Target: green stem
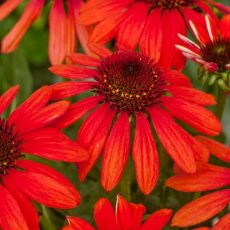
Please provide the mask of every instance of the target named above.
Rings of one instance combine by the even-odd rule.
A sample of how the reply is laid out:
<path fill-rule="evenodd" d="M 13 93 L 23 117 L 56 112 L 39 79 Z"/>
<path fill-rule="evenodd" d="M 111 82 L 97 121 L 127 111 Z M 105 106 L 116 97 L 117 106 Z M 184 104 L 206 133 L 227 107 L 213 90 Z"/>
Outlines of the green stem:
<path fill-rule="evenodd" d="M 55 230 L 56 228 L 52 222 L 51 219 L 49 211 L 44 205 L 41 205 L 42 212 L 42 216 L 41 219 L 45 220 L 43 221 L 42 222 L 43 227 L 44 225 L 44 229 Z"/>
<path fill-rule="evenodd" d="M 129 160 L 126 167 L 125 172 L 124 172 L 122 180 L 121 180 L 119 185 L 120 187 L 120 193 L 127 201 L 131 201 L 131 186 L 132 178 L 131 161 Z"/>
<path fill-rule="evenodd" d="M 226 98 L 226 92 L 217 85 L 216 84 L 217 89 L 216 90 L 216 97 L 217 103 L 215 109 L 215 114 L 218 118 L 220 121 L 221 119 L 222 118 L 225 106 Z"/>

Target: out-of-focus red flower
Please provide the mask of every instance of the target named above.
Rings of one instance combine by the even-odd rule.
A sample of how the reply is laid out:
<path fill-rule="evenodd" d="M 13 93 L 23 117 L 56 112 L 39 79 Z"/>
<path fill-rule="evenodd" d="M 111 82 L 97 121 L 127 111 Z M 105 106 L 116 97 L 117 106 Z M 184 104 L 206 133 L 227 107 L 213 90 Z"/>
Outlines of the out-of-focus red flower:
<path fill-rule="evenodd" d="M 106 1 L 102 0 L 89 0 L 81 9 L 81 13 L 79 19 L 79 23 L 83 25 L 96 25 L 91 35 L 90 42 L 104 44 L 115 37 L 117 46 L 120 49 L 126 48 L 135 49 L 139 43 L 141 51 L 150 56 L 161 64 L 165 68 L 175 67 L 177 69 L 182 69 L 185 63 L 185 59 L 181 53 L 175 48 L 175 44 L 180 41 L 177 35 L 179 33 L 185 35 L 186 33 L 186 25 L 189 20 L 196 20 L 204 26 L 204 19 L 202 14 L 207 13 L 217 21 L 217 18 L 206 3 L 206 0 L 141 0 L 110 0 Z M 226 11 L 230 12 L 230 8 L 226 6 Z M 160 55 L 162 52 L 164 55 Z M 210 0 L 209 3 L 213 2 Z"/>
<path fill-rule="evenodd" d="M 73 123 L 90 111 L 94 110 L 83 123 L 78 133 L 77 139 L 90 153 L 90 159 L 85 163 L 78 164 L 80 181 L 84 179 L 93 166 L 104 148 L 102 164 L 101 181 L 104 188 L 108 191 L 112 190 L 119 182 L 128 159 L 130 148 L 130 128 L 135 128 L 134 139 L 132 145 L 132 155 L 135 165 L 137 182 L 143 193 L 148 194 L 152 191 L 158 179 L 159 169 L 159 162 L 156 144 L 153 135 L 150 121 L 151 119 L 157 135 L 165 149 L 180 168 L 189 173 L 196 172 L 194 156 L 201 151 L 206 151 L 198 142 L 174 121 L 173 116 L 188 124 L 199 131 L 208 135 L 217 135 L 222 128 L 216 116 L 202 106 L 215 104 L 215 100 L 213 96 L 192 88 L 189 80 L 183 75 L 177 71 L 163 70 L 146 55 L 132 51 L 120 51 L 114 53 L 97 45 L 91 45 L 91 49 L 100 56 L 96 58 L 81 54 L 73 54 L 69 58 L 78 65 L 59 65 L 51 67 L 50 71 L 60 76 L 74 80 L 53 85 L 53 99 L 58 99 L 73 96 L 90 90 L 93 95 L 73 104 L 68 113 L 56 122 L 57 127 L 63 128 Z"/>
<path fill-rule="evenodd" d="M 65 2 L 62 0 L 54 0 L 50 13 L 49 20 L 49 34 L 50 32 L 49 41 L 49 59 L 52 64 L 60 64 L 63 60 L 66 55 L 75 51 L 77 42 L 76 40 L 78 35 L 82 46 L 87 53 L 88 50 L 87 46 L 88 38 L 88 33 L 86 28 L 77 24 L 76 22 L 78 17 L 80 7 L 82 3 L 82 0 L 70 0 L 66 1 L 68 11 L 66 14 L 64 7 Z M 3 38 L 1 45 L 1 53 L 8 53 L 14 51 L 17 47 L 26 32 L 30 26 L 39 16 L 45 4 L 45 0 L 30 0 L 23 14 L 19 20 L 9 33 Z M 0 7 L 0 21 L 6 18 L 21 2 L 20 0 L 6 0 Z"/>
<path fill-rule="evenodd" d="M 94 211 L 94 217 L 98 230 L 103 230 L 107 229 L 112 230 L 128 230 L 132 229 L 139 230 L 161 230 L 167 223 L 171 219 L 172 211 L 169 209 L 162 209 L 153 213 L 146 219 L 144 223 L 142 223 L 142 219 L 145 212 L 145 207 L 141 204 L 128 203 L 124 198 L 119 195 L 118 194 L 117 199 L 115 212 L 108 199 L 102 198 L 95 204 Z M 93 226 L 85 221 L 77 217 L 67 217 L 69 225 L 63 228 L 63 230 L 96 230 Z"/>
<path fill-rule="evenodd" d="M 0 228 L 3 230 L 21 229 L 26 230 L 39 230 L 39 221 L 38 214 L 32 202 L 32 200 L 50 207 L 68 209 L 77 206 L 80 202 L 80 195 L 73 185 L 63 176 L 49 167 L 32 161 L 25 158 L 27 153 L 53 160 L 59 160 L 71 162 L 87 160 L 87 153 L 77 144 L 69 139 L 51 124 L 64 114 L 69 107 L 69 102 L 65 101 L 58 102 L 47 105 L 52 92 L 51 88 L 46 86 L 38 90 L 9 115 L 8 119 L 0 117 L 0 208 Z M 0 115 L 2 115 L 16 95 L 18 90 L 17 86 L 10 89 L 0 97 Z"/>
<path fill-rule="evenodd" d="M 179 36 L 183 44 L 176 46 L 186 57 L 198 63 L 209 72 L 213 72 L 217 71 L 220 72 L 224 72 L 230 69 L 230 14 L 221 17 L 223 18 L 219 21 L 213 21 L 207 14 L 205 17 L 205 23 L 206 21 L 205 27 L 201 25 L 196 21 L 190 21 L 190 26 L 192 31 L 199 43 L 199 46 L 191 40 L 187 38 L 180 33 Z"/>
<path fill-rule="evenodd" d="M 182 172 L 170 178 L 166 181 L 166 185 L 178 191 L 189 192 L 200 192 L 218 189 L 224 186 L 230 186 L 230 169 L 228 168 L 217 166 L 203 162 L 199 162 L 197 165 L 197 171 L 193 174 L 188 175 Z M 189 203 L 184 206 L 177 212 L 173 218 L 172 223 L 173 226 L 188 227 L 205 221 L 216 215 L 220 212 L 227 206 L 230 201 L 230 189 L 225 189 L 210 193 L 199 198 Z M 227 156 L 227 151 L 229 154 L 230 148 L 210 139 L 201 136 L 197 139 L 203 143 L 213 154 L 221 159 L 229 161 L 229 156 Z M 227 229 L 230 227 L 230 221 L 229 214 L 228 214 L 220 220 L 212 229 L 218 230 Z M 224 228 L 223 226 L 228 226 L 228 228 Z M 221 151 L 217 154 L 216 153 L 217 151 Z M 223 153 L 220 152 L 223 150 Z"/>

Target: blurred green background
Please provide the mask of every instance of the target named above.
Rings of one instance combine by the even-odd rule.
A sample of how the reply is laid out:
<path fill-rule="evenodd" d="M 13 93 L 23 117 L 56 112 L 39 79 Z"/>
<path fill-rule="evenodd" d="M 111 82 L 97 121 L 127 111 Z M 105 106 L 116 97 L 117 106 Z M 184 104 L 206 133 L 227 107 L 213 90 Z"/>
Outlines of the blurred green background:
<path fill-rule="evenodd" d="M 17 98 L 16 104 L 18 105 L 34 91 L 41 86 L 54 83 L 62 79 L 51 74 L 47 68 L 50 66 L 47 55 L 48 45 L 48 18 L 51 2 L 48 2 L 41 15 L 37 21 L 32 25 L 26 35 L 23 39 L 18 49 L 13 53 L 0 56 L 0 94 L 1 94 L 15 84 L 20 84 L 20 91 Z M 82 202 L 80 206 L 72 210 L 66 211 L 50 209 L 42 206 L 37 205 L 41 216 L 41 229 L 48 230 L 53 230 L 60 229 L 65 223 L 65 215 L 70 215 L 79 216 L 93 223 L 93 207 L 98 198 L 103 197 L 107 197 L 114 203 L 117 193 L 122 193 L 119 185 L 110 193 L 106 193 L 101 187 L 99 182 L 100 172 L 100 162 L 95 166 L 84 183 L 80 184 L 77 178 L 77 171 L 74 164 L 69 164 L 57 162 L 52 162 L 34 157 L 28 157 L 52 166 L 68 177 L 79 190 L 82 196 Z M 181 193 L 165 188 L 164 183 L 165 179 L 172 175 L 172 162 L 162 149 L 160 154 L 161 160 L 161 176 L 156 188 L 149 197 L 141 194 L 135 182 L 133 166 L 131 172 L 126 172 L 121 183 L 124 183 L 126 175 L 133 178 L 131 187 L 132 191 L 131 201 L 136 203 L 141 202 L 147 207 L 147 215 L 160 208 L 167 207 L 176 210 L 188 201 L 195 197 L 198 194 Z M 27 1 L 23 2 L 10 17 L 0 23 L 0 39 L 13 26 L 20 16 L 24 8 Z M 230 145 L 230 96 L 227 100 L 224 115 L 222 121 L 224 130 L 219 139 L 224 143 Z M 206 87 L 208 86 L 202 86 L 197 77 L 197 65 L 188 61 L 184 71 L 191 79 L 195 87 L 208 92 L 213 90 Z M 65 131 L 68 135 L 74 139 L 78 128 L 82 121 L 81 119 L 78 123 L 72 126 Z M 215 158 L 211 159 L 218 164 L 224 164 Z M 229 0 L 226 0 L 222 3 L 229 4 Z M 165 229 L 172 229 L 170 226 Z M 206 224 L 210 225 L 210 221 Z M 129 164 L 132 164 L 131 159 Z"/>

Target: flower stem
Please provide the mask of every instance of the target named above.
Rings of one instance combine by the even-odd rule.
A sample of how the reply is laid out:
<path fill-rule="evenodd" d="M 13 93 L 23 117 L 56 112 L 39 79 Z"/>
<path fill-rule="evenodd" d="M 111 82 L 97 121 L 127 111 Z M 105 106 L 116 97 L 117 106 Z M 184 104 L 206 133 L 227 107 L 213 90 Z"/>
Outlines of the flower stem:
<path fill-rule="evenodd" d="M 215 109 L 215 114 L 220 121 L 221 119 L 222 118 L 225 106 L 226 98 L 227 95 L 226 92 L 217 85 L 216 84 L 217 89 L 216 90 L 216 97 L 217 103 Z"/>

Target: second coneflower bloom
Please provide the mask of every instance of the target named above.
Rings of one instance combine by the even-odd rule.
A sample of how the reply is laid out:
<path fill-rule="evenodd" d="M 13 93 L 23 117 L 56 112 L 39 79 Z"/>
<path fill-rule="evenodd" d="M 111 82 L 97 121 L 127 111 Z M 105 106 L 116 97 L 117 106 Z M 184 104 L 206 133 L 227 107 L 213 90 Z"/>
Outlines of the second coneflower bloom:
<path fill-rule="evenodd" d="M 77 65 L 60 65 L 51 67 L 50 71 L 65 78 L 77 80 L 53 85 L 53 99 L 68 97 L 90 90 L 93 95 L 73 105 L 65 116 L 57 121 L 56 125 L 63 128 L 77 120 L 91 110 L 93 110 L 83 123 L 76 138 L 90 153 L 90 158 L 87 163 L 78 164 L 80 180 L 84 179 L 104 150 L 101 174 L 101 182 L 104 188 L 108 191 L 112 190 L 119 182 L 128 159 L 131 145 L 132 145 L 132 155 L 135 165 L 137 182 L 143 193 L 148 194 L 152 191 L 158 179 L 159 173 L 159 161 L 157 148 L 151 125 L 151 121 L 157 135 L 165 149 L 174 161 L 186 172 L 191 173 L 196 171 L 194 157 L 197 150 L 197 142 L 179 125 L 175 121 L 173 117 L 180 119 L 197 130 L 208 135 L 217 135 L 221 129 L 220 123 L 211 112 L 202 106 L 216 103 L 212 96 L 192 88 L 188 79 L 180 73 L 175 71 L 164 71 L 148 57 L 142 54 L 131 51 L 124 51 L 112 53 L 108 50 L 94 45 L 91 49 L 98 54 L 100 58 L 95 58 L 80 54 L 75 54 L 70 57 Z M 131 129 L 134 129 L 134 139 L 130 141 Z"/>

